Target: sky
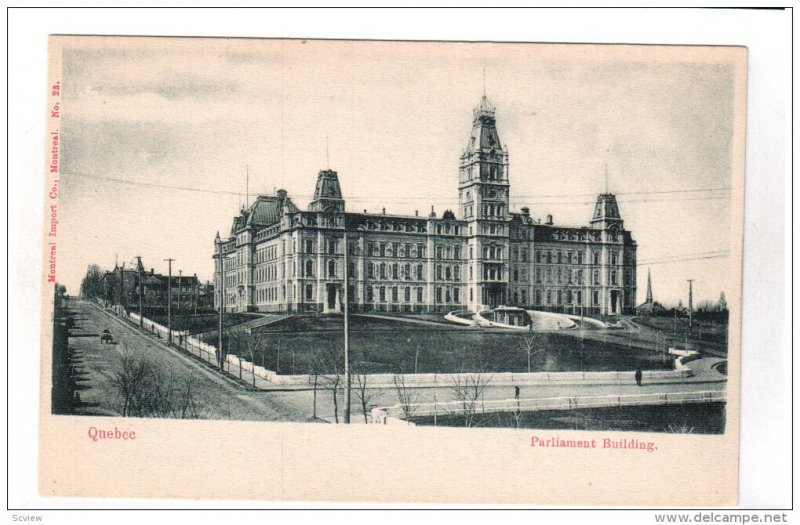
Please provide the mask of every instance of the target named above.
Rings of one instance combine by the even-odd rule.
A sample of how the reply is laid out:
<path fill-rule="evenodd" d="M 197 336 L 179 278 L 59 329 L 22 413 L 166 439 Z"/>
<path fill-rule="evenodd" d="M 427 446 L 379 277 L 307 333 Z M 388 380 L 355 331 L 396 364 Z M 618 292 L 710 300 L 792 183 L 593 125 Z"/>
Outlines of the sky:
<path fill-rule="evenodd" d="M 606 188 L 617 195 L 621 214 L 638 245 L 638 302 L 644 301 L 648 268 L 652 274 L 655 299 L 666 304 L 687 303 L 687 279 L 694 279 L 694 301 L 714 300 L 735 285 L 737 263 L 730 254 L 741 225 L 732 223 L 732 187 L 743 182 L 732 179 L 735 70 L 728 55 L 695 48 L 564 46 L 518 44 L 425 43 L 220 39 L 87 38 L 64 41 L 61 71 L 63 89 L 58 279 L 75 293 L 89 263 L 108 269 L 141 255 L 145 266 L 166 274 L 166 258 L 174 258 L 173 272 L 211 280 L 213 243 L 217 230 L 225 237 L 241 204 L 245 202 L 248 172 L 250 196 L 283 188 L 300 208 L 308 206 L 319 169 L 337 170 L 348 210 L 410 214 L 456 208 L 458 160 L 471 130 L 472 110 L 485 92 L 495 106 L 500 139 L 509 149 L 512 210 L 528 205 L 534 218 L 552 214 L 557 225 L 588 225 L 596 195 Z"/>

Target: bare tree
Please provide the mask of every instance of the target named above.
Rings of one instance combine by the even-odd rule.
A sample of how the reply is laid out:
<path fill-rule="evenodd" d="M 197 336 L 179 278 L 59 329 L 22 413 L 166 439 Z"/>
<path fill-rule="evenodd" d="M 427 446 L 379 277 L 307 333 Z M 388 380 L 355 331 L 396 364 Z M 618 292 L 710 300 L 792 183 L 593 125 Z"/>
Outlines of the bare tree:
<path fill-rule="evenodd" d="M 478 404 L 478 400 L 482 399 L 484 391 L 491 380 L 491 376 L 480 372 L 469 374 L 458 374 L 451 377 L 452 384 L 451 391 L 454 399 L 460 403 L 460 408 L 463 414 L 466 427 L 474 426 Z"/>
<path fill-rule="evenodd" d="M 545 350 L 542 348 L 537 348 L 537 339 L 535 335 L 531 333 L 527 333 L 522 339 L 520 346 L 525 352 L 527 356 L 527 372 L 530 373 L 531 371 L 531 359 L 533 355 L 543 352 Z"/>
<path fill-rule="evenodd" d="M 341 365 L 343 362 L 343 354 L 341 349 L 331 350 L 326 355 L 323 355 L 325 366 L 325 374 L 323 377 L 328 389 L 331 390 L 334 409 L 334 417 L 335 423 L 339 423 L 338 410 L 340 391 L 343 385 L 342 382 Z"/>
<path fill-rule="evenodd" d="M 411 417 L 413 416 L 417 409 L 417 405 L 419 398 L 419 394 L 405 383 L 405 377 L 402 373 L 393 375 L 393 381 L 400 406 L 405 420 L 409 422 Z"/>
<path fill-rule="evenodd" d="M 309 381 L 313 386 L 313 413 L 312 415 L 313 419 L 317 419 L 317 394 L 319 383 L 320 374 L 323 373 L 323 368 L 324 364 L 320 350 L 317 348 L 312 348 L 309 353 Z"/>
<path fill-rule="evenodd" d="M 137 356 L 122 344 L 116 360 L 109 371 L 102 372 L 116 392 L 120 400 L 120 413 L 125 417 L 199 418 L 203 416 L 203 409 L 194 385 L 195 380 L 193 375 L 183 378 L 179 377 L 174 369 L 164 371 L 161 364 L 146 357 Z"/>
<path fill-rule="evenodd" d="M 240 347 L 247 356 L 252 364 L 252 386 L 256 388 L 256 375 L 255 371 L 256 363 L 256 356 L 263 347 L 265 343 L 265 337 L 263 334 L 255 333 L 251 333 L 246 335 L 243 334 L 242 337 L 244 344 L 240 344 Z"/>
<path fill-rule="evenodd" d="M 356 386 L 355 393 L 361 407 L 365 423 L 369 423 L 368 417 L 370 402 L 373 398 L 382 394 L 382 389 L 370 389 L 368 383 L 368 376 L 361 365 L 356 365 L 354 368 L 354 373 L 356 381 Z"/>

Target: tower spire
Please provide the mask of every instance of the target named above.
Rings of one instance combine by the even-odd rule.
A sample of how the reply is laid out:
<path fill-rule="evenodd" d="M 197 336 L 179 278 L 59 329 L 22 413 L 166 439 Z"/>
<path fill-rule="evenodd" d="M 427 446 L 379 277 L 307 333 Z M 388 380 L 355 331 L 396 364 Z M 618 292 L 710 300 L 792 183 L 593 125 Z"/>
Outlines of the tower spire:
<path fill-rule="evenodd" d="M 648 268 L 647 288 L 646 301 L 647 304 L 652 304 L 653 302 L 653 295 L 652 290 L 651 277 L 650 268 Z"/>

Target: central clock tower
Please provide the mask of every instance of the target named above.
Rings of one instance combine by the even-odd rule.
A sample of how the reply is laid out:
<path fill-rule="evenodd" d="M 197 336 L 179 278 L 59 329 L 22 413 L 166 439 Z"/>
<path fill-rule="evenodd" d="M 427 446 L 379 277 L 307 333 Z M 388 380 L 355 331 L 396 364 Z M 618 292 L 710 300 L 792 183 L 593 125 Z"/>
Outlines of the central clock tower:
<path fill-rule="evenodd" d="M 507 149 L 500 141 L 496 126 L 495 109 L 485 95 L 473 112 L 472 131 L 466 148 L 460 158 L 459 175 L 459 216 L 468 223 L 469 233 L 469 309 L 478 310 L 507 303 L 508 274 L 509 166 Z"/>

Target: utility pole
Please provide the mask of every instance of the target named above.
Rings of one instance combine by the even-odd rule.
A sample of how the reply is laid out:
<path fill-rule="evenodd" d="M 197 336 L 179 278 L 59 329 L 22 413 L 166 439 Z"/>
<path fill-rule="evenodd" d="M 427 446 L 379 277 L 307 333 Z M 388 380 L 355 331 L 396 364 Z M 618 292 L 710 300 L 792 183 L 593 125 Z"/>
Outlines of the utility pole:
<path fill-rule="evenodd" d="M 693 296 L 692 287 L 693 279 L 688 279 L 687 281 L 689 284 L 688 301 L 689 323 L 689 331 L 691 334 L 693 325 L 692 319 L 693 313 Z"/>
<path fill-rule="evenodd" d="M 219 313 L 218 336 L 218 365 L 221 371 L 224 370 L 223 351 L 223 321 L 225 302 L 225 286 L 224 263 L 222 244 L 219 242 L 219 255 L 218 253 L 219 261 L 219 302 L 218 307 Z"/>
<path fill-rule="evenodd" d="M 349 250 L 346 227 L 346 222 L 344 223 L 345 231 L 343 236 L 344 242 L 344 348 L 346 392 L 345 404 L 344 423 L 350 424 L 351 402 L 351 377 L 349 351 L 349 263 L 348 258 Z"/>
<path fill-rule="evenodd" d="M 140 319 L 139 324 L 140 328 L 143 328 L 143 285 L 142 278 L 143 280 L 142 271 L 143 267 L 141 261 L 141 256 L 137 256 L 137 271 L 139 290 L 139 313 Z"/>
<path fill-rule="evenodd" d="M 125 263 L 123 262 L 120 268 L 120 304 L 124 311 L 125 307 L 125 298 L 124 275 L 124 271 Z"/>
<path fill-rule="evenodd" d="M 178 289 L 178 293 L 177 310 L 179 314 L 180 314 L 183 295 L 182 284 L 182 270 L 179 270 Z"/>
<path fill-rule="evenodd" d="M 168 326 L 168 344 L 172 344 L 172 335 L 171 312 L 171 269 L 172 263 L 175 259 L 169 258 L 164 260 L 168 262 L 168 293 L 167 304 Z"/>

